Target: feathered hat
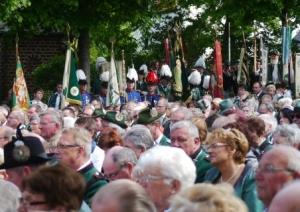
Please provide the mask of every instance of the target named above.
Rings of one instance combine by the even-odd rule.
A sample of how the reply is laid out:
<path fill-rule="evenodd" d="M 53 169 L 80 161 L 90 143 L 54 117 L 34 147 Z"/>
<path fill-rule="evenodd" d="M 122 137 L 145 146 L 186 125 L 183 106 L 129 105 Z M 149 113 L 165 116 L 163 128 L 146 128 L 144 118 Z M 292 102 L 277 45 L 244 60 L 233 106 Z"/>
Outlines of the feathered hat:
<path fill-rule="evenodd" d="M 193 70 L 193 71 L 188 78 L 189 83 L 195 86 L 198 85 L 200 85 L 201 81 L 201 75 L 197 70 Z"/>
<path fill-rule="evenodd" d="M 148 70 L 147 65 L 143 64 L 139 69 L 138 73 L 139 75 L 143 75 L 147 76 L 148 72 Z"/>
<path fill-rule="evenodd" d="M 102 64 L 107 63 L 107 60 L 103 57 L 98 57 L 96 61 L 96 65 L 95 63 L 96 67 L 96 70 L 100 70 L 98 69 L 100 68 Z"/>
<path fill-rule="evenodd" d="M 134 68 L 130 68 L 128 71 L 126 78 L 126 81 L 129 82 L 134 82 L 138 80 L 138 76 L 136 70 Z"/>
<path fill-rule="evenodd" d="M 172 76 L 172 73 L 168 65 L 164 64 L 166 65 L 162 65 L 161 70 L 161 74 L 160 78 L 163 79 L 167 80 L 171 80 Z"/>
<path fill-rule="evenodd" d="M 207 90 L 209 89 L 210 80 L 210 76 L 209 75 L 205 75 L 203 82 L 202 87 Z"/>
<path fill-rule="evenodd" d="M 86 85 L 87 83 L 86 76 L 82 69 L 78 69 L 76 72 L 76 74 L 79 86 L 80 85 Z"/>
<path fill-rule="evenodd" d="M 109 73 L 110 72 L 106 71 L 104 72 L 100 75 L 101 85 L 103 87 L 107 88 L 109 79 Z"/>
<path fill-rule="evenodd" d="M 201 68 L 206 69 L 204 58 L 203 54 L 196 62 L 194 66 L 196 68 Z"/>

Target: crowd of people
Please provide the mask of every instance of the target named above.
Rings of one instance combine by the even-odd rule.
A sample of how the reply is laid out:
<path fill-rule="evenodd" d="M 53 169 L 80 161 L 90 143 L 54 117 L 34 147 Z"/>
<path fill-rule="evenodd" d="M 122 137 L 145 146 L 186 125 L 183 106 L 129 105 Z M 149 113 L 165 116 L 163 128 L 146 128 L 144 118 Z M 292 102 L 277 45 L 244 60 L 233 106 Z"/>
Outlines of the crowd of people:
<path fill-rule="evenodd" d="M 18 109 L 12 110 L 4 105 L 0 106 L 0 196 L 0 211 L 67 211 L 156 212 L 198 211 L 213 212 L 218 211 L 231 212 L 296 211 L 300 206 L 298 199 L 300 171 L 300 101 L 293 100 L 283 81 L 271 83 L 264 87 L 258 80 L 252 84 L 253 95 L 246 84 L 237 84 L 237 94 L 224 99 L 213 98 L 209 93 L 203 58 L 199 58 L 189 80 L 192 88 L 190 101 L 186 104 L 178 101 L 172 102 L 170 97 L 172 72 L 165 66 L 158 71 L 158 61 L 151 61 L 151 69 L 148 74 L 147 66 L 143 65 L 138 72 L 131 70 L 127 76 L 126 93 L 119 104 L 106 106 L 107 80 L 102 72 L 98 96 L 87 92 L 87 83 L 85 79 L 78 79 L 82 98 L 82 105 L 70 104 L 61 109 L 62 85 L 57 84 L 57 91 L 49 100 L 48 105 L 42 102 L 43 92 L 41 88 L 35 89 L 34 100 L 26 113 Z M 97 68 L 105 63 L 104 58 L 99 58 Z"/>

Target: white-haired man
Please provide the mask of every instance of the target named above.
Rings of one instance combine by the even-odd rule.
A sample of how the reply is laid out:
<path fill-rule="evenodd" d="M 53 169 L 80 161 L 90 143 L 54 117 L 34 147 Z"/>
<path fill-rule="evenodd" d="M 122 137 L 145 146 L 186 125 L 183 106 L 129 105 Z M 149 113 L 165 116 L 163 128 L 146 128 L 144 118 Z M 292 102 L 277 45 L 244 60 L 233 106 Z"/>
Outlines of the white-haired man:
<path fill-rule="evenodd" d="M 39 115 L 40 119 L 40 123 L 39 128 L 41 130 L 41 134 L 40 135 L 47 141 L 48 141 L 54 136 L 60 132 L 63 127 L 63 118 L 61 113 L 55 110 L 48 110 L 43 112 Z"/>
<path fill-rule="evenodd" d="M 285 124 L 281 124 L 283 125 L 278 125 L 274 132 L 273 137 L 273 141 L 274 145 L 284 145 L 293 147 L 297 149 L 299 149 L 300 135 L 300 130 L 296 124 L 290 124 L 292 125 Z"/>
<path fill-rule="evenodd" d="M 265 136 L 267 141 L 273 143 L 273 134 L 278 124 L 278 122 L 276 118 L 275 117 L 268 114 L 262 114 L 257 117 L 261 118 L 264 121 L 265 125 Z"/>
<path fill-rule="evenodd" d="M 283 78 L 283 72 L 281 64 L 279 64 L 279 53 L 276 51 L 274 51 L 270 53 L 270 65 L 268 67 L 267 78 L 267 82 L 271 81 L 275 83 L 282 80 Z"/>
<path fill-rule="evenodd" d="M 255 175 L 256 182 L 258 195 L 259 199 L 263 202 L 267 209 L 268 208 L 274 197 L 281 188 L 287 183 L 300 178 L 300 152 L 297 150 L 291 147 L 281 145 L 274 147 L 269 151 L 265 153 L 261 160 L 258 168 Z"/>
<path fill-rule="evenodd" d="M 106 182 L 103 177 L 94 166 L 90 159 L 92 144 L 92 138 L 90 134 L 87 130 L 80 128 L 66 128 L 61 132 L 61 136 L 56 147 L 56 153 L 58 162 L 64 164 L 68 166 L 74 170 L 82 174 L 85 179 L 87 186 L 86 191 L 84 197 L 84 201 L 89 205 L 91 205 L 91 199 L 94 195 L 100 188 L 106 184 Z"/>
<path fill-rule="evenodd" d="M 201 148 L 201 143 L 199 135 L 199 132 L 196 126 L 190 121 L 180 121 L 171 126 L 171 146 L 180 148 L 184 150 L 188 156 L 192 159 L 195 164 L 197 177 L 195 183 L 200 183 L 204 181 L 204 178 L 207 171 L 212 167 L 208 160 L 208 156 Z"/>
<path fill-rule="evenodd" d="M 16 129 L 20 124 L 23 125 L 25 122 L 25 116 L 23 111 L 19 109 L 15 110 L 11 111 L 11 112 L 7 118 L 7 121 L 6 126 L 8 126 L 15 130 L 16 130 Z M 21 126 L 24 127 L 25 127 L 25 126 Z"/>

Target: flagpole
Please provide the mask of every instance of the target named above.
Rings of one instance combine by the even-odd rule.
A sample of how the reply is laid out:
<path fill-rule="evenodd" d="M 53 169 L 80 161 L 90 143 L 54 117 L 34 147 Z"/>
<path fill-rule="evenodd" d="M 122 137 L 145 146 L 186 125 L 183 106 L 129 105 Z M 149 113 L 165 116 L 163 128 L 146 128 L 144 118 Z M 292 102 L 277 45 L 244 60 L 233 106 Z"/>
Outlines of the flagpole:
<path fill-rule="evenodd" d="M 257 70 L 257 53 L 256 38 L 256 29 L 255 27 L 254 36 L 254 67 L 253 71 L 254 69 L 254 74 Z"/>
<path fill-rule="evenodd" d="M 231 43 L 230 28 L 230 22 L 228 22 L 228 58 L 229 66 L 231 63 Z"/>

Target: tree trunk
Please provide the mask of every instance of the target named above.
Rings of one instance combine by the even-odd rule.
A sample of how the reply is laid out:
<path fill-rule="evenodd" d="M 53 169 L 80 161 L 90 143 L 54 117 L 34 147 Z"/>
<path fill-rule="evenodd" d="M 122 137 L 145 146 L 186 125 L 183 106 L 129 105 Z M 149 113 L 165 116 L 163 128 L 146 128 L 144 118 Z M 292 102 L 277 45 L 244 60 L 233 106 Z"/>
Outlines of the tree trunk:
<path fill-rule="evenodd" d="M 89 30 L 87 29 L 82 29 L 81 31 L 80 29 L 79 46 L 79 68 L 83 70 L 85 73 L 87 77 L 88 86 L 87 89 L 88 93 L 90 90 L 90 41 Z"/>

